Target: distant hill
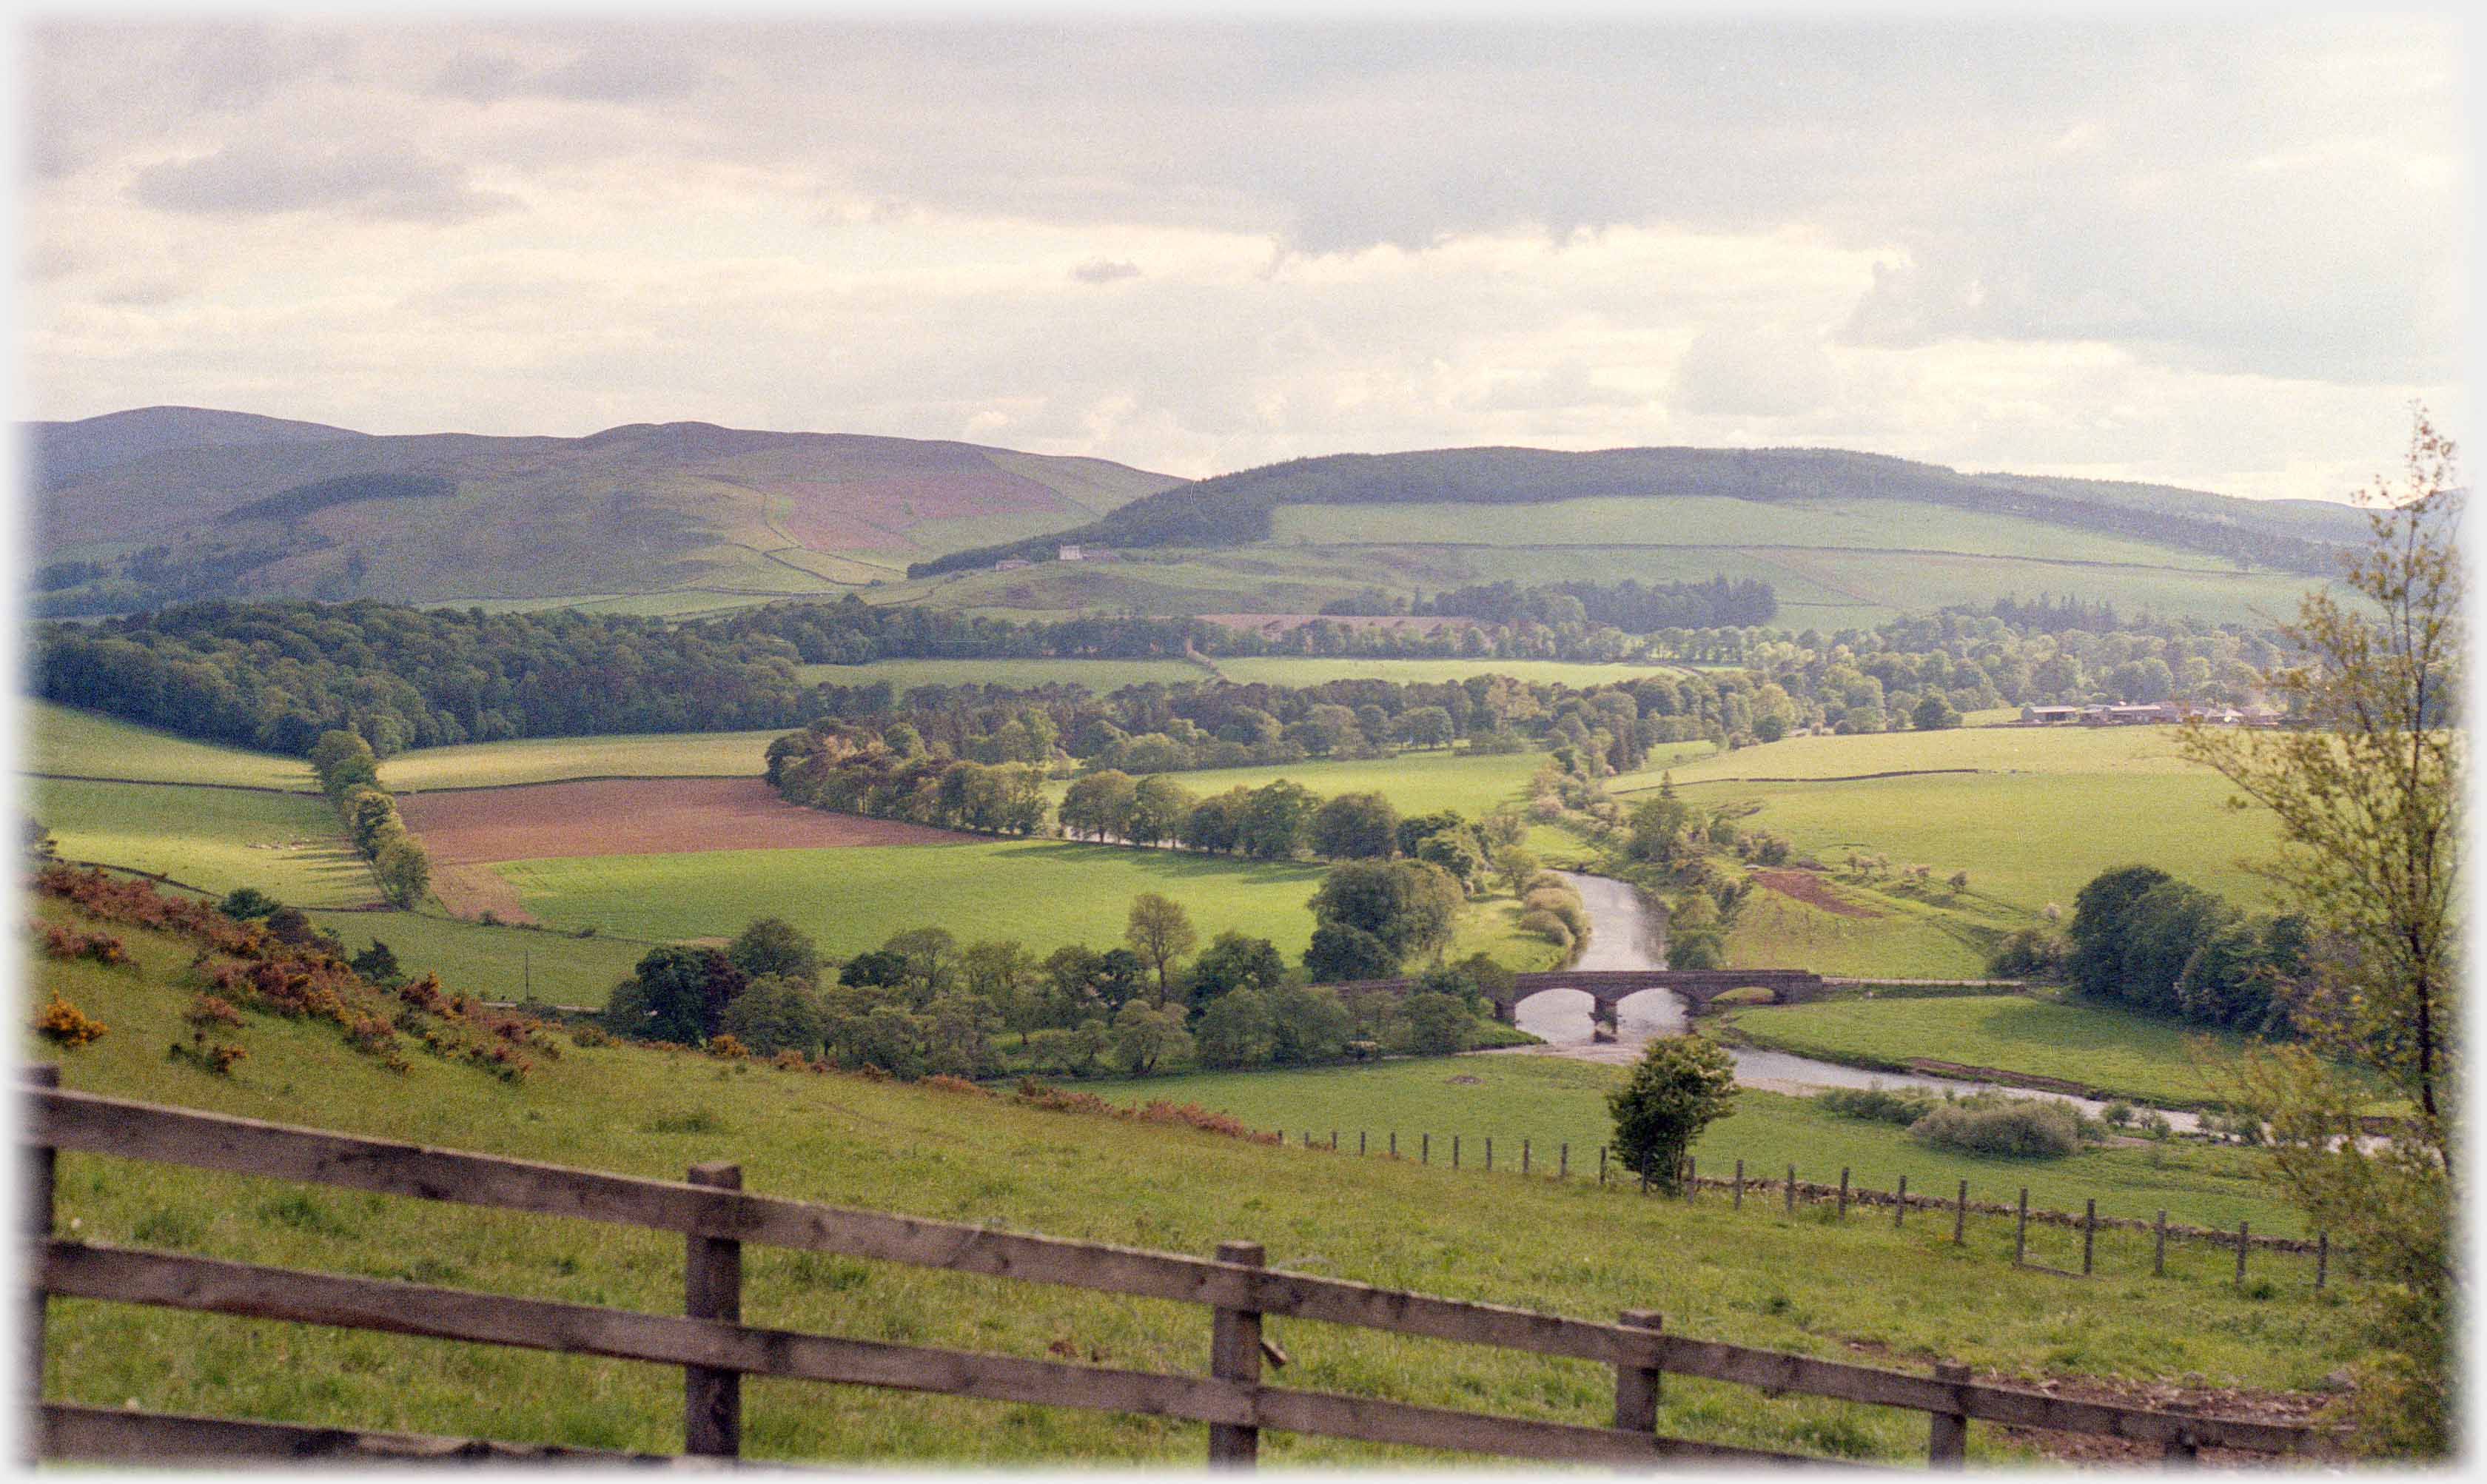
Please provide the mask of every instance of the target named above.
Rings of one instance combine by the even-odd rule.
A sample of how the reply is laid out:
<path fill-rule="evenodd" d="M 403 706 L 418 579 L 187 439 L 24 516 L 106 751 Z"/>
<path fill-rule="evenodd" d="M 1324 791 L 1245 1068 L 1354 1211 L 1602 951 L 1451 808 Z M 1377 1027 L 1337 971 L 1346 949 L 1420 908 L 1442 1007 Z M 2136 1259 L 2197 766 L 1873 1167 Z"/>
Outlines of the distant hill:
<path fill-rule="evenodd" d="M 152 408 L 73 422 L 28 425 L 40 612 L 58 615 L 121 611 L 214 597 L 379 598 L 405 602 L 529 601 L 699 591 L 736 595 L 832 594 L 902 577 L 906 565 L 967 546 L 1027 538 L 1083 523 L 1181 481 L 1097 459 L 1048 457 L 957 442 L 728 429 L 701 423 L 633 424 L 578 438 L 432 434 L 390 436 L 202 408 Z"/>
<path fill-rule="evenodd" d="M 28 461 L 42 488 L 61 486 L 154 453 L 176 449 L 313 443 L 365 437 L 360 433 L 325 425 L 186 406 L 157 406 L 113 413 L 71 422 L 37 422 L 24 425 L 29 440 Z"/>
<path fill-rule="evenodd" d="M 2315 501 L 2253 501 L 2170 487 L 1960 472 L 1942 466 L 1867 454 L 1809 449 L 1705 449 L 1677 447 L 1569 453 L 1519 448 L 1475 448 L 1305 459 L 1199 481 L 1132 503 L 1083 527 L 1036 539 L 956 551 L 916 564 L 909 574 L 919 577 L 992 565 L 1004 559 L 1049 559 L 1058 542 L 1104 548 L 1224 548 L 1269 542 L 1280 536 L 1276 514 L 1285 507 L 1552 505 L 1582 500 L 1658 498 L 1745 502 L 1775 529 L 1789 510 L 1823 501 L 1877 500 L 1945 508 L 2136 540 L 2265 570 L 2327 576 L 2337 571 L 2337 548 L 2364 538 L 2364 520 L 2350 507 Z M 1462 518 L 1446 511 L 1437 540 L 1460 542 Z"/>

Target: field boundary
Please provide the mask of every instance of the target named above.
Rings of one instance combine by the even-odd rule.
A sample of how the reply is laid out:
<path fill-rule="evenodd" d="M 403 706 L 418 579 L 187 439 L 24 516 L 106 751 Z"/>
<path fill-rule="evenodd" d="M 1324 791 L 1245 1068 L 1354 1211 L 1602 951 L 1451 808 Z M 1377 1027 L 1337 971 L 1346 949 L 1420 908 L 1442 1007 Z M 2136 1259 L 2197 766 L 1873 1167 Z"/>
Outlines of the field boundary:
<path fill-rule="evenodd" d="M 30 1068 L 31 1234 L 37 1238 L 33 1355 L 42 1357 L 44 1300 L 55 1295 L 683 1366 L 686 1454 L 728 1460 L 741 1456 L 741 1377 L 762 1375 L 1205 1421 L 1212 1464 L 1252 1465 L 1262 1428 L 1523 1459 L 1640 1463 L 1675 1459 L 1827 1465 L 1832 1461 L 1671 1438 L 1653 1432 L 1663 1372 L 1928 1413 L 1930 1463 L 1957 1467 L 1964 1459 L 1970 1419 L 2160 1443 L 2171 1462 L 2191 1462 L 2202 1446 L 2296 1452 L 2325 1437 L 2317 1428 L 2079 1401 L 1972 1381 L 1966 1366 L 1940 1363 L 1931 1377 L 1664 1333 L 1658 1314 L 1635 1310 L 1606 1324 L 1267 1268 L 1259 1243 L 1221 1243 L 1215 1260 L 764 1196 L 742 1190 L 740 1165 L 697 1163 L 677 1183 L 429 1147 L 60 1090 L 57 1067 Z M 686 1315 L 679 1317 L 52 1239 L 56 1151 L 64 1150 L 684 1233 Z M 768 1330 L 741 1324 L 744 1242 L 1201 1305 L 1211 1310 L 1209 1376 L 1172 1375 Z M 1609 1364 L 1615 1369 L 1614 1426 L 1588 1426 L 1264 1385 L 1261 1364 L 1288 1361 L 1260 1332 L 1266 1313 Z"/>
<path fill-rule="evenodd" d="M 58 781 L 74 781 L 154 787 L 210 789 L 315 798 L 324 798 L 324 795 L 318 789 L 284 789 L 270 786 L 190 780 L 146 779 L 30 770 L 21 770 L 18 776 Z"/>
<path fill-rule="evenodd" d="M 636 773 L 573 775 L 502 783 L 397 788 L 394 792 L 400 798 L 444 794 L 493 792 L 578 783 L 614 782 L 680 782 L 718 780 L 741 781 L 744 779 L 765 780 L 765 771 L 747 773 Z"/>

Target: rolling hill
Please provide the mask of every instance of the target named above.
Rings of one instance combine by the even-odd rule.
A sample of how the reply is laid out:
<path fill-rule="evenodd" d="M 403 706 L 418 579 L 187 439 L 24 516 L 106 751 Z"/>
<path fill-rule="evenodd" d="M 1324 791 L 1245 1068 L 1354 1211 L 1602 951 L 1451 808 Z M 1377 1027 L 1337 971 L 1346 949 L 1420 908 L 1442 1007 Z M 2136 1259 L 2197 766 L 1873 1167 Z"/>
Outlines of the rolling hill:
<path fill-rule="evenodd" d="M 1367 588 L 1408 594 L 1483 580 L 1758 578 L 1776 589 L 1782 627 L 1833 629 L 1935 607 L 2053 592 L 2166 615 L 2237 621 L 2290 612 L 2308 578 L 2333 575 L 2341 550 L 2365 539 L 2364 518 L 2354 507 L 2319 501 L 2252 501 L 2167 487 L 1959 472 L 1937 465 L 1831 450 L 1622 449 L 1584 453 L 1485 447 L 1300 460 L 1168 489 L 1068 532 L 937 556 L 909 569 L 945 604 L 1013 612 L 1107 606 L 1169 613 L 1216 607 L 1304 608 Z M 1052 562 L 1063 543 L 1083 547 L 1082 563 Z M 998 572 L 1013 557 L 1038 565 Z"/>
<path fill-rule="evenodd" d="M 538 600 L 699 590 L 784 595 L 838 591 L 901 576 L 905 564 L 970 544 L 1020 539 L 1085 522 L 1178 481 L 1100 460 L 1046 457 L 968 444 L 858 435 L 733 430 L 698 423 L 625 425 L 585 437 L 382 436 L 233 413 L 169 406 L 27 428 L 36 510 L 39 612 L 69 615 L 150 607 L 183 599 L 290 596 L 409 601 Z"/>

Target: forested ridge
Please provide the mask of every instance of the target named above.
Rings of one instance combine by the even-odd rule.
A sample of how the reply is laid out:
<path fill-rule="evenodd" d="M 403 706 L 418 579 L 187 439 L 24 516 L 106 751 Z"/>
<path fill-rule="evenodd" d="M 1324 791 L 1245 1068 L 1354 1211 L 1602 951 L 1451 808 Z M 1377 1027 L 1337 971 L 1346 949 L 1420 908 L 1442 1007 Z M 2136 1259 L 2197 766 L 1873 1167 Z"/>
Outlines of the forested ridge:
<path fill-rule="evenodd" d="M 2288 528 L 2309 523 L 2305 511 L 2257 512 L 2253 502 L 2165 487 L 1963 474 L 1942 466 L 1837 450 L 1647 448 L 1568 453 L 1518 448 L 1473 448 L 1384 455 L 1345 454 L 1304 459 L 1211 478 L 1141 498 L 1078 529 L 948 554 L 909 567 L 910 577 L 983 567 L 1009 557 L 1048 561 L 1062 543 L 1107 547 L 1223 547 L 1270 540 L 1279 506 L 1420 503 L 1535 504 L 1604 496 L 1697 495 L 1770 503 L 1832 498 L 1890 498 L 2000 514 L 2163 543 L 2285 571 L 2329 576 L 2335 573 L 2341 546 L 2359 538 L 2345 522 L 2336 541 L 2316 539 Z"/>
<path fill-rule="evenodd" d="M 1956 723 L 1960 713 L 2005 704 L 2186 699 L 2239 704 L 2255 698 L 2253 669 L 2278 658 L 2273 634 L 2240 628 L 2140 622 L 2104 632 L 2062 627 L 2068 611 L 2107 618 L 2106 610 L 2014 604 L 2011 615 L 1948 613 L 1830 634 L 1725 627 L 1629 636 L 1603 626 L 1530 620 L 1418 635 L 1314 624 L 1273 640 L 1190 619 L 1099 618 L 1022 624 L 850 602 L 777 605 L 693 625 L 561 610 L 528 614 L 421 610 L 375 602 L 207 602 L 92 624 L 39 625 L 28 678 L 36 695 L 197 738 L 301 755 L 326 731 L 353 731 L 383 757 L 407 748 L 506 739 L 799 727 L 822 715 L 905 725 L 960 756 L 1041 763 L 1050 752 L 1135 772 L 1291 761 L 1408 745 L 1513 746 L 1567 729 L 1583 745 L 1596 725 L 1561 728 L 1562 717 L 1593 700 L 1615 711 L 1614 766 L 1655 742 L 1767 740 L 1808 725 L 1853 732 Z M 1195 645 L 1227 653 L 1462 653 L 1489 641 L 1526 654 L 1602 658 L 1627 640 L 1635 658 L 1703 659 L 1731 667 L 1691 673 L 1663 669 L 1618 684 L 1582 686 L 1482 675 L 1438 685 L 1346 679 L 1311 686 L 1148 684 L 1099 696 L 1078 686 L 804 684 L 799 665 L 911 657 L 1011 658 L 1180 656 Z M 1016 720 L 1048 733 L 1045 751 L 998 739 Z"/>

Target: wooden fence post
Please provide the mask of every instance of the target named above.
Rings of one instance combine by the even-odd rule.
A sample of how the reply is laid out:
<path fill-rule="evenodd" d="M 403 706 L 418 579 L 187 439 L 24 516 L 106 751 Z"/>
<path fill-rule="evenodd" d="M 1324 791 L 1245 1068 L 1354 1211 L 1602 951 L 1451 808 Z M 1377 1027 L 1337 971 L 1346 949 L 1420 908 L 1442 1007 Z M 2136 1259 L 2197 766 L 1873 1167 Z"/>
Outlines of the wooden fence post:
<path fill-rule="evenodd" d="M 1935 1469 L 1960 1470 L 1965 1467 L 1968 1417 L 1964 1412 L 1935 1412 L 1930 1414 L 1929 1466 Z M 1972 1374 L 1967 1364 L 1946 1361 L 1935 1363 L 1934 1372 L 1936 1381 L 1957 1386 L 1969 1383 Z"/>
<path fill-rule="evenodd" d="M 2315 1276 L 2314 1287 L 2319 1291 L 2325 1287 L 2328 1274 L 2328 1232 L 2319 1232 L 2317 1241 Z"/>
<path fill-rule="evenodd" d="M 1328 1148 L 1329 1152 L 1336 1153 L 1339 1147 L 1339 1134 L 1337 1130 L 1333 1129 L 1330 1133 Z"/>
<path fill-rule="evenodd" d="M 1365 1131 L 1359 1130 L 1357 1152 L 1360 1159 L 1366 1156 L 1366 1145 L 1367 1135 Z"/>
<path fill-rule="evenodd" d="M 1657 1366 L 1640 1366 L 1619 1361 L 1616 1365 L 1615 1406 L 1613 1426 L 1618 1430 L 1648 1434 L 1655 1432 L 1663 1371 Z M 1627 1310 L 1619 1313 L 1619 1323 L 1630 1328 L 1646 1330 L 1657 1335 L 1663 1329 L 1663 1316 L 1656 1311 Z"/>
<path fill-rule="evenodd" d="M 1451 1164 L 1454 1169 L 1459 1168 L 1461 1163 L 1461 1135 L 1455 1133 L 1453 1136 Z"/>
<path fill-rule="evenodd" d="M 741 1373 L 702 1366 L 685 1366 L 685 1453 L 691 1456 L 737 1458 L 741 1450 Z M 707 1237 L 694 1233 L 685 1238 L 685 1314 L 690 1318 L 741 1323 L 741 1246 L 739 1241 Z M 742 1189 L 741 1166 L 731 1162 L 709 1162 L 690 1166 L 685 1177 L 688 1184 L 727 1190 Z"/>
<path fill-rule="evenodd" d="M 1850 1194 L 1850 1172 L 1848 1167 L 1843 1166 L 1841 1170 L 1837 1203 L 1837 1215 L 1843 1221 L 1848 1209 Z"/>
<path fill-rule="evenodd" d="M 1787 1166 L 1786 1180 L 1783 1187 L 1785 1210 L 1788 1216 L 1793 1217 L 1796 1210 L 1797 1190 L 1796 1168 L 1792 1163 Z"/>
<path fill-rule="evenodd" d="M 2096 1223 L 2095 1197 L 2086 1200 L 2083 1221 L 2082 1251 L 2082 1273 L 2084 1276 L 2092 1275 L 2094 1242 Z"/>
<path fill-rule="evenodd" d="M 1426 1133 L 1420 1135 L 1420 1163 L 1430 1165 L 1430 1133 Z"/>
<path fill-rule="evenodd" d="M 2165 1257 L 2166 1243 L 2166 1212 L 2162 1208 L 2157 1214 L 2154 1225 L 2154 1276 L 2164 1276 Z"/>
<path fill-rule="evenodd" d="M 1734 1179 L 1732 1210 L 1741 1211 L 1745 1186 L 1745 1160 L 1739 1159 L 1736 1162 Z"/>
<path fill-rule="evenodd" d="M 1904 1173 L 1899 1176 L 1894 1200 L 1894 1230 L 1901 1229 L 1907 1205 L 1907 1177 Z"/>
<path fill-rule="evenodd" d="M 1563 1141 L 1559 1150 L 1558 1180 L 1568 1180 L 1568 1154 L 1569 1148 L 1568 1141 Z"/>
<path fill-rule="evenodd" d="M 1396 1133 L 1393 1129 L 1388 1135 L 1388 1156 L 1394 1160 L 1398 1157 L 1397 1152 Z"/>
<path fill-rule="evenodd" d="M 1606 1185 L 1607 1178 L 1607 1147 L 1602 1144 L 1599 1148 L 1599 1172 L 1598 1179 L 1601 1186 Z"/>
<path fill-rule="evenodd" d="M 1523 1141 L 1521 1172 L 1524 1177 L 1530 1173 L 1531 1162 L 1531 1141 L 1524 1136 Z"/>
<path fill-rule="evenodd" d="M 2175 1436 L 2165 1444 L 2163 1456 L 2166 1466 L 2171 1468 L 2191 1468 L 2198 1466 L 2198 1445 L 2191 1428 L 2180 1427 Z M 2185 1403 L 2169 1403 L 2160 1410 L 2170 1414 L 2191 1414 L 2196 1412 L 2196 1406 Z"/>
<path fill-rule="evenodd" d="M 2019 1211 L 2016 1231 L 2015 1266 L 2021 1265 L 2025 1262 L 2028 1205 L 2027 1188 L 2024 1187 L 2020 1190 Z"/>
<path fill-rule="evenodd" d="M 38 1455 L 48 1303 L 48 1296 L 39 1283 L 28 1288 L 22 1382 L 25 1410 L 20 1417 L 25 1459 L 31 1467 Z M 30 1147 L 26 1152 L 23 1219 L 31 1252 L 39 1255 L 50 1236 L 54 1219 L 57 1155 L 53 1147 Z M 59 1067 L 54 1064 L 39 1064 L 25 1069 L 25 1082 L 29 1088 L 51 1089 L 59 1087 Z"/>
<path fill-rule="evenodd" d="M 1965 1222 L 1969 1182 L 1963 1178 L 1959 1183 L 1956 1206 L 1953 1240 L 1956 1246 L 1965 1244 Z"/>
<path fill-rule="evenodd" d="M 1493 1139 L 1489 1134 L 1484 1141 L 1485 1152 L 1484 1162 L 1484 1167 L 1487 1172 L 1491 1172 L 1493 1168 Z"/>
<path fill-rule="evenodd" d="M 2241 1287 L 2245 1278 L 2247 1256 L 2249 1245 L 2249 1223 L 2241 1219 L 2239 1228 L 2236 1268 L 2234 1283 Z"/>
<path fill-rule="evenodd" d="M 1262 1361 L 1262 1315 L 1258 1310 L 1213 1307 L 1210 1368 L 1213 1378 L 1251 1386 L 1260 1382 Z M 1252 1468 L 1257 1462 L 1259 1429 L 1254 1426 L 1214 1423 L 1209 1426 L 1208 1460 L 1213 1468 Z M 1230 1241 L 1219 1244 L 1215 1254 L 1219 1262 L 1256 1268 L 1266 1265 L 1265 1249 L 1259 1242 Z"/>

